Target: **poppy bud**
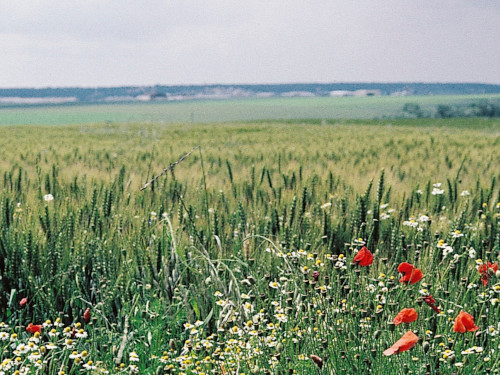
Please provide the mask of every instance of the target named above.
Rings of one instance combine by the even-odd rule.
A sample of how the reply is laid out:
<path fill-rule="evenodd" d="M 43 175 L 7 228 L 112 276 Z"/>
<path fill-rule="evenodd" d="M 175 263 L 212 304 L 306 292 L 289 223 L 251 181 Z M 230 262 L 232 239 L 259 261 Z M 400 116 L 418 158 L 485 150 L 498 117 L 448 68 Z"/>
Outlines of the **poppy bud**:
<path fill-rule="evenodd" d="M 321 274 L 317 271 L 314 271 L 312 274 L 312 276 L 314 280 L 315 281 L 317 282 L 320 275 Z"/>
<path fill-rule="evenodd" d="M 91 309 L 89 308 L 87 308 L 84 313 L 83 316 L 83 320 L 84 318 L 85 323 L 89 323 L 91 318 Z"/>
<path fill-rule="evenodd" d="M 427 353 L 429 351 L 430 347 L 430 345 L 428 341 L 424 341 L 422 344 L 423 349 L 424 353 Z"/>
<path fill-rule="evenodd" d="M 28 299 L 27 298 L 23 298 L 23 300 L 22 298 L 19 304 L 20 308 L 24 308 L 26 305 L 28 301 Z"/>
<path fill-rule="evenodd" d="M 169 345 L 172 350 L 176 350 L 176 343 L 174 339 L 170 339 L 169 344 Z"/>
<path fill-rule="evenodd" d="M 311 355 L 310 357 L 313 362 L 321 369 L 323 366 L 323 361 L 320 357 L 315 355 Z"/>

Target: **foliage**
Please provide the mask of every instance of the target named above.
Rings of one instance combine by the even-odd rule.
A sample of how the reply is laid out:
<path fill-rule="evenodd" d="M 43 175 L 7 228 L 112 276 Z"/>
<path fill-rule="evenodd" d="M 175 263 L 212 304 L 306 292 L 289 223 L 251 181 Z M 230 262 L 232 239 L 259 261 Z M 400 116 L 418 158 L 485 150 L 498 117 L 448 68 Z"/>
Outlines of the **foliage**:
<path fill-rule="evenodd" d="M 476 267 L 479 260 L 496 262 L 500 251 L 499 137 L 500 123 L 497 119 L 409 120 L 396 121 L 233 124 L 191 125 L 127 124 L 62 127 L 3 127 L 0 142 L 0 315 L 23 340 L 30 340 L 23 327 L 59 317 L 66 326 L 82 323 L 85 309 L 91 308 L 92 359 L 113 372 L 133 372 L 136 364 L 142 373 L 200 372 L 231 373 L 313 373 L 396 373 L 403 368 L 409 373 L 444 373 L 498 370 L 498 296 L 500 285 L 496 275 L 490 275 L 486 287 Z M 396 359 L 381 355 L 408 329 L 388 324 L 402 308 L 417 308 L 419 318 L 410 326 L 424 342 Z M 453 320 L 462 308 L 474 316 L 482 334 L 453 334 Z M 397 268 L 402 261 L 417 265 L 425 277 L 414 285 L 399 284 Z M 138 189 L 154 175 L 198 144 L 202 147 L 143 192 Z M 361 246 L 368 246 L 375 259 L 366 268 L 351 264 Z M 61 365 L 70 373 L 81 371 L 60 349 Z M 442 313 L 427 307 L 421 297 L 433 293 Z M 312 355 L 322 357 L 322 370 L 308 358 Z M 78 342 L 76 351 L 91 350 L 84 340 Z M 470 355 L 462 353 L 475 346 L 483 349 Z"/>

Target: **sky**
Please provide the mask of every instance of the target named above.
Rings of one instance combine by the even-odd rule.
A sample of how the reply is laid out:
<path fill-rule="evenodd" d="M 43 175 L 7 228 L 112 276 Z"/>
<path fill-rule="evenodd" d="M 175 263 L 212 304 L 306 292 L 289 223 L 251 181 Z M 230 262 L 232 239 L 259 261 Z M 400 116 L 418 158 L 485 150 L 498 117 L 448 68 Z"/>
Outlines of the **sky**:
<path fill-rule="evenodd" d="M 500 84 L 500 0 L 272 0 L 43 0 L 0 0 L 0 87 L 46 87 L 205 84 L 376 82 L 472 82 Z"/>

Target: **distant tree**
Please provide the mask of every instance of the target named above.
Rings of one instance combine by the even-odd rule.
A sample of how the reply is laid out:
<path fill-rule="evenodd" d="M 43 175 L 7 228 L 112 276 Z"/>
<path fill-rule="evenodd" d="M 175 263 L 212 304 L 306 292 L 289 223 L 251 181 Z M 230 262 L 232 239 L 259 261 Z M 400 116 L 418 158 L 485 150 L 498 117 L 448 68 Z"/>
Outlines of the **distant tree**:
<path fill-rule="evenodd" d="M 495 103 L 488 101 L 483 101 L 471 104 L 469 107 L 470 110 L 474 116 L 485 117 L 500 117 L 500 103 Z"/>
<path fill-rule="evenodd" d="M 437 106 L 436 113 L 436 117 L 441 118 L 447 118 L 456 117 L 456 112 L 453 108 L 452 106 L 448 105 L 441 104 Z"/>
<path fill-rule="evenodd" d="M 420 118 L 424 117 L 424 113 L 419 104 L 413 103 L 406 103 L 403 107 L 403 111 L 407 116 L 412 117 Z"/>

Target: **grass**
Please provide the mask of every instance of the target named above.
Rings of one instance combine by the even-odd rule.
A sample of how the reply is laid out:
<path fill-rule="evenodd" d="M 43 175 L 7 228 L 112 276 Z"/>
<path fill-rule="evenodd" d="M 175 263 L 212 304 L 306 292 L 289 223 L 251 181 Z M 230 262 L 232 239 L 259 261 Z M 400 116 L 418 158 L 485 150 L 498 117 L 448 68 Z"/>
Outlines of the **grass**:
<path fill-rule="evenodd" d="M 275 119 L 350 119 L 354 118 L 365 119 L 403 117 L 402 107 L 407 103 L 419 104 L 425 113 L 435 114 L 437 104 L 445 104 L 459 106 L 483 100 L 499 99 L 499 95 L 456 95 L 452 96 L 370 97 L 339 97 L 245 99 L 210 101 L 161 102 L 84 105 L 66 105 L 26 107 L 0 108 L 0 125 L 58 125 L 103 123 L 107 122 L 118 123 L 150 122 L 155 123 L 202 123 L 248 121 Z"/>
<path fill-rule="evenodd" d="M 30 373 L 128 373 L 163 374 L 338 373 L 411 374 L 499 373 L 499 278 L 492 272 L 485 287 L 477 268 L 479 262 L 498 262 L 500 243 L 499 143 L 500 121 L 487 119 L 427 120 L 305 121 L 176 125 L 131 123 L 71 126 L 4 126 L 0 143 L 0 317 L 7 325 L 0 328 L 1 359 L 8 370 L 29 368 Z M 387 357 L 381 353 L 410 330 L 416 333 L 420 341 L 409 351 Z M 400 283 L 397 268 L 404 261 L 420 267 L 425 277 L 413 286 Z M 453 322 L 461 309 L 473 315 L 478 332 L 453 333 Z M 198 144 L 200 148 L 142 193 L 139 188 L 152 177 Z M 391 322 L 402 308 L 416 308 L 418 320 L 396 327 Z M 356 253 L 365 244 L 374 254 L 374 262 L 368 267 L 351 264 Z M 25 331 L 29 323 L 40 324 L 50 318 L 38 335 Z M 431 293 L 442 313 L 437 314 L 422 299 Z M 24 353 L 19 346 L 31 342 L 37 349 Z M 324 360 L 321 369 L 310 359 L 313 354 Z M 87 324 L 83 316 L 87 307 L 92 313 Z"/>

